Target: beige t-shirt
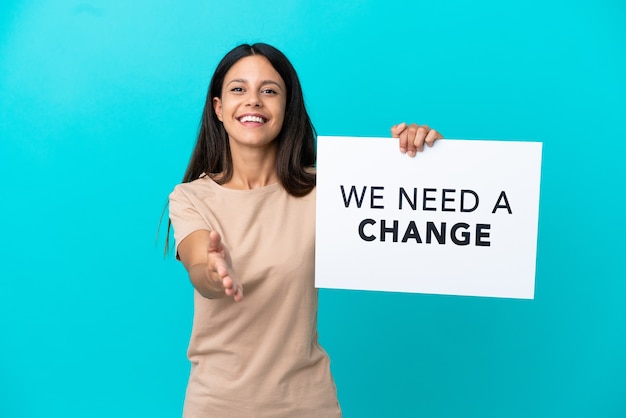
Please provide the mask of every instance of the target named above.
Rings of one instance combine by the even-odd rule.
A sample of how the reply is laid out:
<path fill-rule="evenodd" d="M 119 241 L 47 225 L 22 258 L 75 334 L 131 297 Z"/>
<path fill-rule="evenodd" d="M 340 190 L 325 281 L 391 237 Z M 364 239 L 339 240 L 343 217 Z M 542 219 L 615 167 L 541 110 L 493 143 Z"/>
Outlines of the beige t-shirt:
<path fill-rule="evenodd" d="M 235 190 L 221 187 L 207 175 L 192 182 L 176 186 L 170 197 L 170 214 L 177 248 L 184 237 L 197 230 L 217 230 L 231 255 L 234 271 L 244 286 L 244 299 L 236 304 L 232 298 L 206 299 L 194 290 L 194 320 L 188 355 L 192 365 L 185 401 L 184 417 L 341 417 L 328 356 L 318 343 L 317 328 L 317 291 L 314 287 L 315 213 L 315 189 L 305 197 L 297 198 L 289 195 L 279 183 L 251 190 Z"/>

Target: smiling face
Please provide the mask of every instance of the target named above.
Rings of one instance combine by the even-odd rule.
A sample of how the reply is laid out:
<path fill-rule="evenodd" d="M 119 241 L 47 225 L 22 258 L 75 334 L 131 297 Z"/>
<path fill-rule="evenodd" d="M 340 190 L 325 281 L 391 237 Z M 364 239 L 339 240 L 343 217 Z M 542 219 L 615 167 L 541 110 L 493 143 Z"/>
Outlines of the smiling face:
<path fill-rule="evenodd" d="M 215 112 L 228 134 L 232 152 L 239 147 L 266 148 L 271 147 L 274 140 L 281 130 L 284 121 L 287 93 L 283 79 L 266 58 L 259 55 L 253 55 L 242 58 L 231 67 L 225 76 L 220 97 L 213 97 L 213 104 Z"/>

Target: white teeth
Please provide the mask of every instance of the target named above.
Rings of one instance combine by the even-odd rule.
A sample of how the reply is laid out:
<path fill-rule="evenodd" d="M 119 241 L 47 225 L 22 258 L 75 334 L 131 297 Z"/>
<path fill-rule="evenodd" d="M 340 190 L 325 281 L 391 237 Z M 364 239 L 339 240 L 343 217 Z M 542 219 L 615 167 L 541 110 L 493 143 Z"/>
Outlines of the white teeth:
<path fill-rule="evenodd" d="M 262 117 L 250 115 L 246 115 L 240 118 L 240 122 L 250 122 L 263 123 L 264 121 L 264 119 Z"/>

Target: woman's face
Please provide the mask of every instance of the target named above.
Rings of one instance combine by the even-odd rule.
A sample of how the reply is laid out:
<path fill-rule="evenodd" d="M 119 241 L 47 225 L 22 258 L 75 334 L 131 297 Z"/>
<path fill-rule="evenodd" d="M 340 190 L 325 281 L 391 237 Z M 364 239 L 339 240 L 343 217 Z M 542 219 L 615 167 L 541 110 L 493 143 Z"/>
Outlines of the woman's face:
<path fill-rule="evenodd" d="M 253 55 L 241 59 L 232 66 L 225 76 L 223 85 L 221 98 L 217 97 L 213 98 L 213 104 L 217 117 L 223 124 L 231 142 L 231 151 L 236 151 L 238 147 L 248 147 L 259 148 L 270 147 L 274 139 L 278 136 L 283 124 L 285 113 L 287 93 L 284 81 L 268 60 L 264 56 Z"/>

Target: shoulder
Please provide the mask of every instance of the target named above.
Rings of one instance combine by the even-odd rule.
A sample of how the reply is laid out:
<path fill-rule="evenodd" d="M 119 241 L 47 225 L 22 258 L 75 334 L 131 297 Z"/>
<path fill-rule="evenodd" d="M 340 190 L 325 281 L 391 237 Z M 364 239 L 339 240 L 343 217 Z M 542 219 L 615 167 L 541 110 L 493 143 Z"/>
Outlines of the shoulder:
<path fill-rule="evenodd" d="M 206 193 L 209 190 L 211 190 L 211 186 L 215 182 L 207 175 L 203 175 L 197 179 L 190 182 L 183 183 L 176 185 L 172 191 L 169 196 L 170 201 L 173 199 L 179 199 L 179 198 L 195 196 Z"/>
<path fill-rule="evenodd" d="M 191 232 L 202 229 L 210 230 L 209 219 L 210 209 L 206 202 L 213 200 L 214 190 L 210 185 L 213 181 L 210 177 L 204 176 L 193 181 L 176 185 L 169 196 L 169 217 L 174 228 L 176 242 L 178 243 Z"/>

